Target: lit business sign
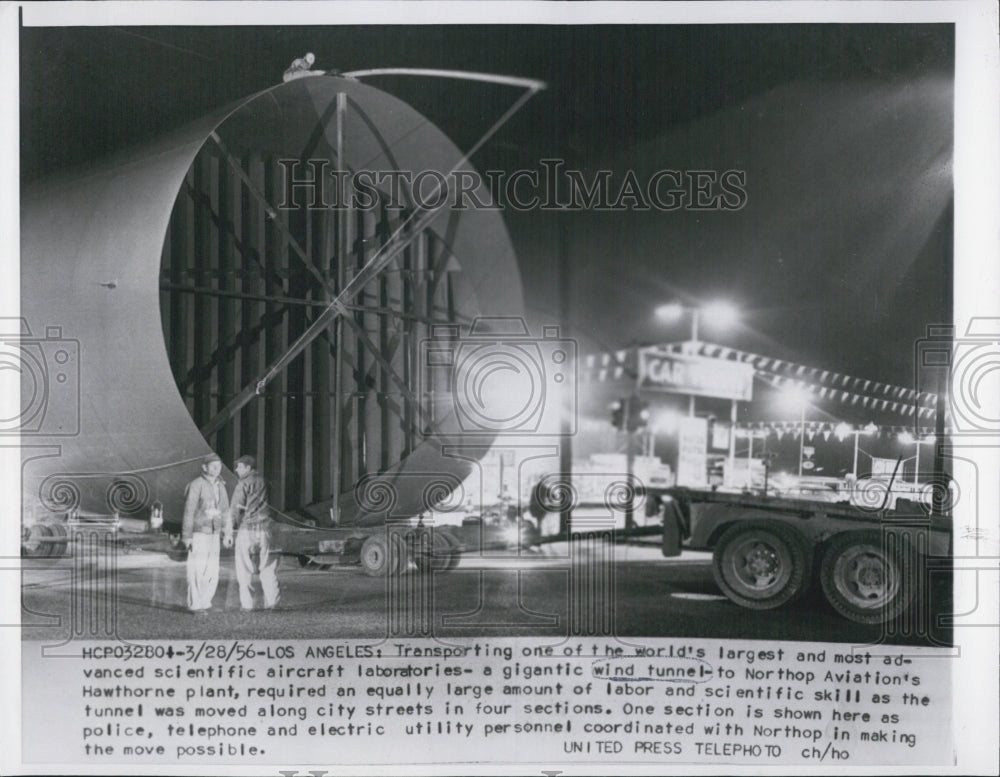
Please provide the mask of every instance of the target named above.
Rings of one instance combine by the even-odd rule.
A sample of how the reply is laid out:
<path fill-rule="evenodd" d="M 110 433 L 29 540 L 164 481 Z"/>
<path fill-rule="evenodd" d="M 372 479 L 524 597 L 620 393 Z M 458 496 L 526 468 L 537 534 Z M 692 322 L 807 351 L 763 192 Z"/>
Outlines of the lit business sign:
<path fill-rule="evenodd" d="M 639 388 L 644 389 L 748 401 L 752 399 L 754 369 L 752 365 L 729 362 L 703 357 L 667 353 L 653 348 L 639 350 Z"/>

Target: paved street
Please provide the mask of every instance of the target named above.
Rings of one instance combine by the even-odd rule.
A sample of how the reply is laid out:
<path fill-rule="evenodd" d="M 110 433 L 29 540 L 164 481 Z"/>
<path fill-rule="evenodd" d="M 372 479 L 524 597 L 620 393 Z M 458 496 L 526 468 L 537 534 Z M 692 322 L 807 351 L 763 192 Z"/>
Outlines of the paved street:
<path fill-rule="evenodd" d="M 725 600 L 713 582 L 709 554 L 687 553 L 679 559 L 663 559 L 656 545 L 619 545 L 612 549 L 577 550 L 571 564 L 566 544 L 545 546 L 541 552 L 464 556 L 455 570 L 426 576 L 412 567 L 403 575 L 387 579 L 366 577 L 357 566 L 303 568 L 294 558 L 283 558 L 279 570 L 282 594 L 280 611 L 241 613 L 231 555 L 225 556 L 214 610 L 204 619 L 185 611 L 185 565 L 156 552 L 137 551 L 87 562 L 67 558 L 23 561 L 23 638 L 59 642 L 70 639 L 119 637 L 125 639 L 197 638 L 314 639 L 491 636 L 563 636 L 571 634 L 666 637 L 745 638 L 824 641 L 865 644 L 880 641 L 881 627 L 857 625 L 836 615 L 816 591 L 792 607 L 760 612 L 743 609 Z M 931 604 L 946 612 L 951 590 L 942 580 L 930 586 Z M 928 645 L 926 637 L 890 634 L 884 641 Z M 950 642 L 950 632 L 938 627 L 931 632 L 937 644 Z M 896 630 L 921 632 L 913 617 Z"/>

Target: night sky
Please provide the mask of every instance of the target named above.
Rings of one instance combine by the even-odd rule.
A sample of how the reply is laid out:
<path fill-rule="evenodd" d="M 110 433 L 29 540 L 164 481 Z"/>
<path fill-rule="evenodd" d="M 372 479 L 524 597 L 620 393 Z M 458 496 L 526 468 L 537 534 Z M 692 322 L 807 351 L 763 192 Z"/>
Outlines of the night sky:
<path fill-rule="evenodd" d="M 548 83 L 471 161 L 481 170 L 540 169 L 540 159 L 557 158 L 587 175 L 608 168 L 616 185 L 630 169 L 643 182 L 660 169 L 744 172 L 746 205 L 731 211 L 509 211 L 506 216 L 523 275 L 529 317 L 539 320 L 556 316 L 584 353 L 636 343 L 684 340 L 688 325 L 666 326 L 652 315 L 657 305 L 677 299 L 693 304 L 723 297 L 741 308 L 741 324 L 725 333 L 703 326 L 703 339 L 876 380 L 913 385 L 912 345 L 929 324 L 951 320 L 948 207 L 951 191 L 954 47 L 951 25 L 828 25 L 613 26 L 96 28 L 24 29 L 21 38 L 21 176 L 25 182 L 139 143 L 277 82 L 292 59 L 313 50 L 318 68 L 427 67 L 472 70 L 540 79 Z M 442 128 L 461 148 L 469 148 L 519 94 L 513 89 L 473 83 L 393 77 L 366 81 L 407 101 Z M 558 310 L 559 278 L 568 279 L 568 309 Z"/>

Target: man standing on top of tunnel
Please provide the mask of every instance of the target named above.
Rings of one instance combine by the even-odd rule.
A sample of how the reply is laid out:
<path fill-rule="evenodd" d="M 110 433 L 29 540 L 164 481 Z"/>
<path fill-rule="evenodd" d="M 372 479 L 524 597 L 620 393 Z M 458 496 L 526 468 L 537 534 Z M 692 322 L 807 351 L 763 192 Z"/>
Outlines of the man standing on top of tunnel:
<path fill-rule="evenodd" d="M 239 478 L 232 497 L 232 510 L 237 529 L 235 548 L 235 564 L 241 607 L 245 611 L 254 609 L 252 578 L 255 571 L 259 571 L 265 609 L 273 609 L 278 605 L 280 594 L 276 572 L 279 556 L 271 551 L 272 523 L 268 506 L 268 492 L 266 482 L 256 469 L 256 461 L 253 456 L 243 455 L 235 462 L 235 471 Z M 259 562 L 255 565 L 253 555 L 256 551 Z"/>

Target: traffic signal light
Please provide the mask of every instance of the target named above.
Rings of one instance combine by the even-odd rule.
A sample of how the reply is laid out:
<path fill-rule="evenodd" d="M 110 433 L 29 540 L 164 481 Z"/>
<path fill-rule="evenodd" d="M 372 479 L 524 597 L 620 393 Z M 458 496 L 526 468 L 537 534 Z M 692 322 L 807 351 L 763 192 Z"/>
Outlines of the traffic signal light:
<path fill-rule="evenodd" d="M 626 400 L 617 400 L 609 404 L 609 409 L 611 413 L 611 423 L 614 428 L 621 430 L 624 425 L 624 417 Z"/>
<path fill-rule="evenodd" d="M 650 416 L 647 403 L 635 396 L 611 402 L 609 406 L 612 424 L 616 429 L 634 432 L 647 426 Z"/>

